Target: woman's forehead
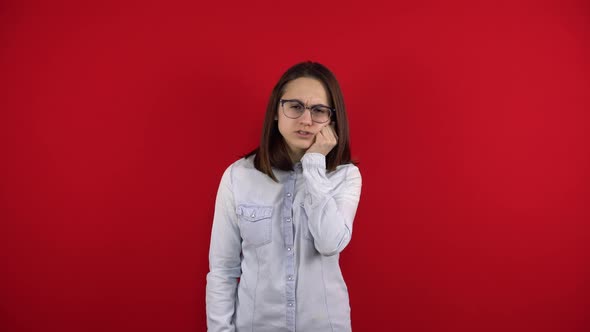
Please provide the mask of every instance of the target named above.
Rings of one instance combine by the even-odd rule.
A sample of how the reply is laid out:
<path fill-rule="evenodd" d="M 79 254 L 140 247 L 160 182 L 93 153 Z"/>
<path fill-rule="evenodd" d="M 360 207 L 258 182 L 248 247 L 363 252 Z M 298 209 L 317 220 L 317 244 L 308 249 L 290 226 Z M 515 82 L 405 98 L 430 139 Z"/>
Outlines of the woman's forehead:
<path fill-rule="evenodd" d="M 298 99 L 304 102 L 321 103 L 328 103 L 327 93 L 322 83 L 318 80 L 313 78 L 302 77 L 296 79 L 289 82 L 285 85 L 285 92 L 282 98 L 285 99 Z"/>

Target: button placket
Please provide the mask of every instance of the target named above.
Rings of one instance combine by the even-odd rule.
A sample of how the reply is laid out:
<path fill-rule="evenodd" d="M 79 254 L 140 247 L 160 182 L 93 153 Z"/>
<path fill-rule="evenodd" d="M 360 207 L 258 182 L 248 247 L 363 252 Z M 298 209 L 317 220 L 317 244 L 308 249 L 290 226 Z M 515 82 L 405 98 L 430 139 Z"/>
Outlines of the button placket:
<path fill-rule="evenodd" d="M 285 264 L 284 264 L 286 280 L 285 288 L 286 302 L 286 321 L 290 331 L 295 331 L 295 280 L 294 276 L 295 274 L 294 236 L 293 213 L 293 205 L 294 195 L 296 176 L 295 172 L 291 172 L 284 185 L 283 198 L 283 210 L 282 221 L 283 236 L 285 247 Z"/>

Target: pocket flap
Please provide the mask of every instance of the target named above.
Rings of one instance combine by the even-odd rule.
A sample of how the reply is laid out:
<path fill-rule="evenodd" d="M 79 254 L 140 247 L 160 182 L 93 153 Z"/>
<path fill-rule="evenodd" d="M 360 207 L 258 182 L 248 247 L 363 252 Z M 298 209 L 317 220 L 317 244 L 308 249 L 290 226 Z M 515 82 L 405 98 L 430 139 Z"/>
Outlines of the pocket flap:
<path fill-rule="evenodd" d="M 254 222 L 271 217 L 273 208 L 272 206 L 268 206 L 246 205 L 239 205 L 236 210 L 237 214 L 247 221 Z"/>

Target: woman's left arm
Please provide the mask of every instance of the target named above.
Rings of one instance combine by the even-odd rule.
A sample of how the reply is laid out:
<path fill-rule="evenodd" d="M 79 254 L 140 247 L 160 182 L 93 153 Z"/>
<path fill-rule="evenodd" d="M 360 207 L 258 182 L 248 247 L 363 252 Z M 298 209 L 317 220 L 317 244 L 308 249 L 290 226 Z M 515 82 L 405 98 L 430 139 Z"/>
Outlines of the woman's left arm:
<path fill-rule="evenodd" d="M 325 155 L 318 153 L 308 153 L 301 159 L 306 186 L 304 208 L 308 218 L 308 227 L 314 239 L 315 248 L 323 255 L 330 256 L 341 252 L 351 240 L 354 219 L 360 198 L 362 180 L 359 169 L 353 165 L 347 167 L 344 182 L 334 185 L 326 175 Z"/>

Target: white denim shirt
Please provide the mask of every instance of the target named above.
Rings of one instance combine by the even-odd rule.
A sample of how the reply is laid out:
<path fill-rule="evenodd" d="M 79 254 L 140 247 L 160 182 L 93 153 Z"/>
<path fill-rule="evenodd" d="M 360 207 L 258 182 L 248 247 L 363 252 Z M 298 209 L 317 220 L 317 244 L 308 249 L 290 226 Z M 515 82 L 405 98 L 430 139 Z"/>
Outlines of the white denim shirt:
<path fill-rule="evenodd" d="M 279 182 L 274 182 L 270 177 L 256 169 L 253 164 L 254 157 L 240 159 L 227 168 L 222 177 L 216 200 L 209 255 L 210 271 L 207 276 L 206 303 L 208 332 L 230 331 L 277 332 L 283 331 L 324 332 L 351 331 L 349 296 L 339 265 L 339 254 L 348 244 L 352 236 L 353 222 L 361 192 L 361 176 L 358 168 L 352 164 L 341 165 L 334 171 L 327 174 L 324 155 L 317 153 L 307 153 L 291 172 L 272 169 Z"/>

